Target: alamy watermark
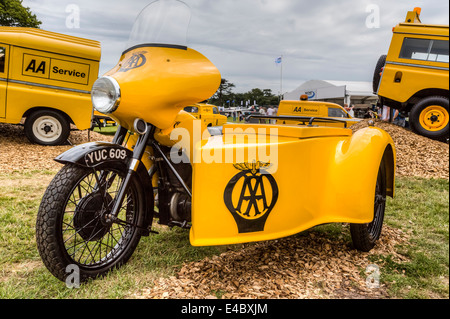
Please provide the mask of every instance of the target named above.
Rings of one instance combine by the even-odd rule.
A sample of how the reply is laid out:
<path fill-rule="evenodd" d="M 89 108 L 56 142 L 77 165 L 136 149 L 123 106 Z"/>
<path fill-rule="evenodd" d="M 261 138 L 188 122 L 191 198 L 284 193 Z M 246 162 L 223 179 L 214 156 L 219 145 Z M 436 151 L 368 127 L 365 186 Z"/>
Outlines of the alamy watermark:
<path fill-rule="evenodd" d="M 270 163 L 270 167 L 263 173 L 274 174 L 278 169 L 278 140 L 278 128 L 269 126 L 244 128 L 240 127 L 229 127 L 224 129 L 223 136 L 211 137 L 207 129 L 202 132 L 201 120 L 195 120 L 193 124 L 192 136 L 189 130 L 180 127 L 176 128 L 171 132 L 170 139 L 177 142 L 172 148 L 170 153 L 171 161 L 176 164 L 183 163 L 188 163 L 197 164 L 201 163 L 210 164 L 233 164 L 259 162 Z M 187 158 L 185 154 L 192 154 L 192 158 Z M 199 142 L 203 143 L 200 149 L 198 146 Z"/>
<path fill-rule="evenodd" d="M 67 28 L 70 29 L 79 29 L 80 27 L 80 7 L 76 4 L 68 4 L 66 7 L 65 12 L 69 14 L 67 15 L 65 23 Z"/>
<path fill-rule="evenodd" d="M 372 289 L 376 289 L 380 288 L 380 279 L 381 275 L 380 268 L 376 265 L 369 265 L 366 269 L 365 274 L 366 272 L 366 284 L 367 288 Z"/>
<path fill-rule="evenodd" d="M 370 13 L 369 14 L 366 19 L 365 23 L 367 28 L 372 29 L 377 29 L 381 28 L 381 13 L 379 5 L 375 4 L 369 4 L 366 8 L 366 13 Z"/>
<path fill-rule="evenodd" d="M 80 288 L 80 269 L 77 265 L 71 264 L 66 267 L 66 274 L 68 274 L 65 281 L 66 285 L 67 288 L 72 289 L 76 289 Z"/>

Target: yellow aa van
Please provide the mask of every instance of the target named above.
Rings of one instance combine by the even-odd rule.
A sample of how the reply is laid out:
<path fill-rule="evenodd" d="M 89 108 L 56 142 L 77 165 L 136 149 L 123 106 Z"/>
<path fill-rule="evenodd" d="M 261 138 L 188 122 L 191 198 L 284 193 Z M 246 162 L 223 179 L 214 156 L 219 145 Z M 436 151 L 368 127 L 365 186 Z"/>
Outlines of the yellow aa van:
<path fill-rule="evenodd" d="M 67 141 L 73 123 L 79 131 L 91 128 L 93 111 L 90 95 L 91 87 L 98 77 L 101 50 L 100 42 L 31 28 L 0 27 L 0 123 L 19 124 L 25 118 L 24 128 L 26 135 L 31 142 L 43 145 L 60 145 Z"/>
<path fill-rule="evenodd" d="M 409 116 L 411 129 L 416 133 L 433 139 L 446 140 L 449 134 L 449 25 L 435 25 L 422 23 L 420 19 L 421 9 L 416 7 L 413 11 L 408 12 L 405 22 L 397 25 L 393 30 L 393 36 L 388 54 L 380 57 L 375 70 L 374 79 L 374 91 L 379 95 L 381 104 L 397 109 Z"/>
<path fill-rule="evenodd" d="M 285 100 L 280 102 L 277 116 L 286 117 L 292 116 L 310 118 L 312 117 L 317 118 L 333 118 L 339 120 L 334 123 L 327 123 L 327 126 L 331 126 L 340 127 L 345 126 L 349 127 L 361 121 L 361 120 L 352 117 L 344 108 L 337 104 L 318 101 L 308 101 L 304 99 L 302 100 Z M 278 120 L 278 124 L 302 124 L 297 120 Z"/>
<path fill-rule="evenodd" d="M 219 110 L 218 110 L 217 106 L 203 103 L 192 105 L 185 108 L 184 110 L 203 122 L 206 127 L 222 126 L 227 123 L 227 117 L 220 114 Z"/>

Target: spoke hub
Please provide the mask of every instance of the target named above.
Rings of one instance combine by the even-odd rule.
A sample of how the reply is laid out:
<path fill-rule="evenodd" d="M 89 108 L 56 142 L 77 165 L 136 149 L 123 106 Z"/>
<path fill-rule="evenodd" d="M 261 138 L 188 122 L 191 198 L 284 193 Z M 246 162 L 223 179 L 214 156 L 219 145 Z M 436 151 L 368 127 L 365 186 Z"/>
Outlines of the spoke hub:
<path fill-rule="evenodd" d="M 110 194 L 103 195 L 99 192 L 95 192 L 81 199 L 75 211 L 73 223 L 78 234 L 86 241 L 97 241 L 104 237 L 111 227 L 112 223 L 107 223 L 105 217 L 108 213 L 110 204 L 113 200 Z"/>

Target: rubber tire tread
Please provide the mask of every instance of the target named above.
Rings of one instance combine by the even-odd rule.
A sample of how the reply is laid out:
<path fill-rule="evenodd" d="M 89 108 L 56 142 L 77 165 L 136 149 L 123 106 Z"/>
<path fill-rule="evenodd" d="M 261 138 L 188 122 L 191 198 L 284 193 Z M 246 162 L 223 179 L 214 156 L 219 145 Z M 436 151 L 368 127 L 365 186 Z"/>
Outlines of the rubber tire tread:
<path fill-rule="evenodd" d="M 59 216 L 64 210 L 68 195 L 73 189 L 73 180 L 77 181 L 90 170 L 73 164 L 66 164 L 57 174 L 47 189 L 44 195 L 39 208 L 36 224 L 36 237 L 37 247 L 43 262 L 49 271 L 57 278 L 64 282 L 69 274 L 66 271 L 66 267 L 73 263 L 67 254 L 64 248 L 59 245 L 57 236 L 58 232 L 57 220 Z M 84 282 L 89 279 L 98 277 L 104 275 L 114 268 L 118 268 L 127 262 L 132 255 L 138 244 L 142 235 L 137 230 L 132 241 L 121 256 L 112 266 L 96 272 L 80 269 L 80 282 Z M 138 218 L 143 218 L 143 214 Z"/>
<path fill-rule="evenodd" d="M 375 68 L 373 79 L 373 90 L 374 94 L 378 94 L 377 93 L 381 79 L 381 77 L 380 73 L 382 72 L 382 68 L 385 67 L 387 58 L 387 55 L 382 55 L 379 59 Z"/>

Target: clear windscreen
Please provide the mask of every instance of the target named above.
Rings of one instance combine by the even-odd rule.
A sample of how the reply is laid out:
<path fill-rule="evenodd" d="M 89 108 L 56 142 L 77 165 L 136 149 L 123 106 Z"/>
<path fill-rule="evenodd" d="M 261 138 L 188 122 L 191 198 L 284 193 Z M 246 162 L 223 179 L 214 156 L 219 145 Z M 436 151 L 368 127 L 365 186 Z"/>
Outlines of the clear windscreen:
<path fill-rule="evenodd" d="M 135 22 L 127 45 L 127 49 L 137 46 L 149 44 L 162 45 L 187 46 L 187 32 L 191 17 L 191 11 L 187 4 L 178 0 L 158 0 L 151 3 L 142 10 Z"/>

